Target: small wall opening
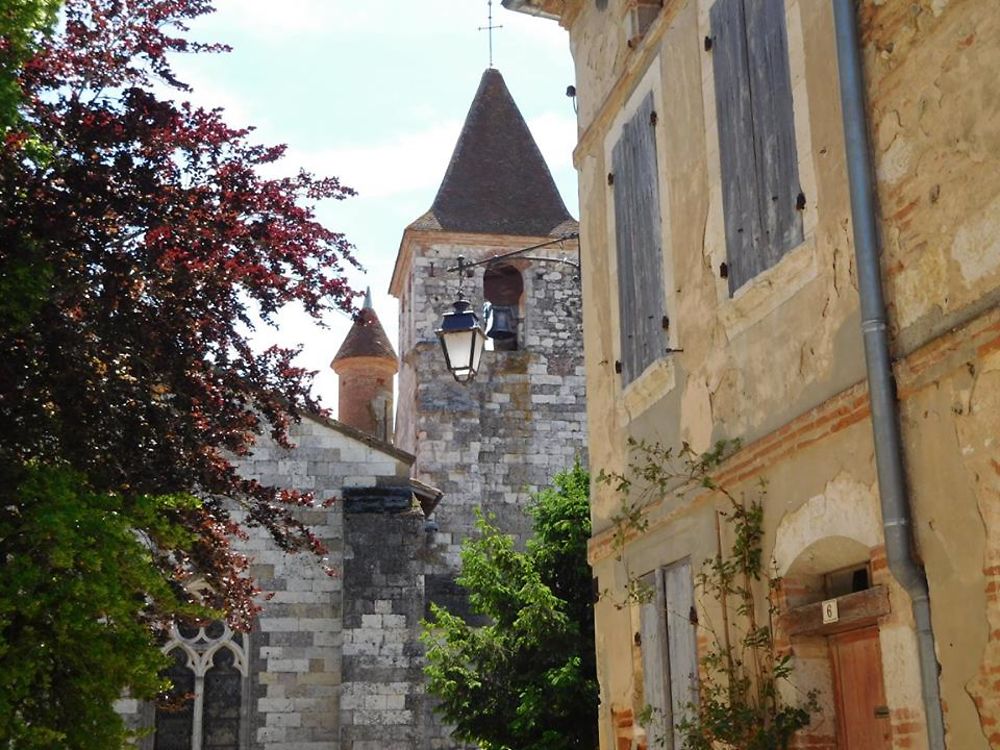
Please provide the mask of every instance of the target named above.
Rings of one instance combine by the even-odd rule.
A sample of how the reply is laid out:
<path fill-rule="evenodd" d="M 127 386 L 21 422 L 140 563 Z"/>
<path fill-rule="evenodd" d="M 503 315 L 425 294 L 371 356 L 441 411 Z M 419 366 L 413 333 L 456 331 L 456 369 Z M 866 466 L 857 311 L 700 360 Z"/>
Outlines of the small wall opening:
<path fill-rule="evenodd" d="M 797 606 L 864 590 L 869 588 L 871 579 L 869 568 L 870 550 L 857 540 L 840 536 L 832 536 L 817 540 L 800 552 L 783 577 L 789 606 Z"/>
<path fill-rule="evenodd" d="M 494 351 L 518 351 L 521 347 L 521 331 L 523 320 L 522 306 L 524 286 L 522 274 L 517 268 L 511 265 L 495 265 L 486 269 L 483 279 L 483 297 L 492 307 L 487 330 Z"/>

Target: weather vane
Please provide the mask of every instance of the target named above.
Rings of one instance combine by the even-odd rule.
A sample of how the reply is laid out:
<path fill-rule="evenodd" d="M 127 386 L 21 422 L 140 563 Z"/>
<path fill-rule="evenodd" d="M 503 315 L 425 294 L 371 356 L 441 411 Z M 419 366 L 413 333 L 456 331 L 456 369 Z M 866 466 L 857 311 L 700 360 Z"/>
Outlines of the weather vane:
<path fill-rule="evenodd" d="M 488 8 L 488 25 L 484 27 L 478 27 L 480 31 L 484 30 L 488 31 L 489 41 L 489 67 L 493 68 L 493 31 L 496 29 L 502 29 L 503 25 L 494 25 L 492 15 L 492 0 L 487 0 Z"/>

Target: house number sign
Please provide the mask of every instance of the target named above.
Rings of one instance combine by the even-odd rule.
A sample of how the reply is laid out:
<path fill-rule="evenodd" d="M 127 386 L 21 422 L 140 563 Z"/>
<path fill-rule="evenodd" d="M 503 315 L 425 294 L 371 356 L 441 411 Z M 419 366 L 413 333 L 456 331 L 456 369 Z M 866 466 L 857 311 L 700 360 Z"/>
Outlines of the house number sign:
<path fill-rule="evenodd" d="M 839 617 L 838 604 L 836 599 L 822 601 L 822 616 L 823 624 L 829 624 L 839 622 Z"/>

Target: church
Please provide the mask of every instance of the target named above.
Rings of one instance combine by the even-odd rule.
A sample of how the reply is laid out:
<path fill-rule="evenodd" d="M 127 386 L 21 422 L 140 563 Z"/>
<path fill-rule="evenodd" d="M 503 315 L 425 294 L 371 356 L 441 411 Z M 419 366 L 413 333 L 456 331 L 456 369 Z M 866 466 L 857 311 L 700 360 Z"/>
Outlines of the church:
<path fill-rule="evenodd" d="M 461 544 L 473 531 L 477 508 L 495 516 L 497 524 L 522 541 L 531 530 L 524 506 L 555 473 L 587 457 L 577 231 L 540 152 L 499 71 L 486 69 L 432 207 L 404 229 L 389 290 L 400 301 L 399 357 L 367 298 L 331 364 L 339 378 L 339 419 L 308 415 L 289 430 L 294 449 L 284 449 L 261 437 L 253 453 L 237 464 L 245 477 L 337 499 L 328 507 L 300 511 L 329 549 L 327 560 L 284 553 L 256 529 L 242 547 L 252 560 L 251 572 L 264 592 L 256 624 L 250 633 L 234 633 L 223 623 L 178 628 L 164 650 L 173 661 L 169 671 L 177 694 L 194 696 L 178 712 L 124 699 L 118 708 L 134 726 L 154 729 L 139 745 L 146 750 L 376 750 L 463 747 L 439 721 L 424 687 L 421 623 L 432 602 L 469 616 L 468 605 L 456 582 Z M 460 384 L 449 373 L 434 330 L 460 290 L 477 305 L 488 302 L 504 334 L 489 341 L 476 381 Z M 393 379 L 398 372 L 398 400 L 394 410 Z"/>

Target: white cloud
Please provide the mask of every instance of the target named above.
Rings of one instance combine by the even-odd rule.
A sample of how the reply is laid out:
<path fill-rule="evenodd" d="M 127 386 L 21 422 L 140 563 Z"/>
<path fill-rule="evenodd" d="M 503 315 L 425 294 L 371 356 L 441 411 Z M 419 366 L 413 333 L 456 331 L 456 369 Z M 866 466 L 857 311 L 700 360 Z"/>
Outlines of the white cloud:
<path fill-rule="evenodd" d="M 289 167 L 303 167 L 318 174 L 335 174 L 346 184 L 357 190 L 364 198 L 383 198 L 421 189 L 434 188 L 440 183 L 460 131 L 461 123 L 456 120 L 435 125 L 425 130 L 405 133 L 387 141 L 311 151 L 290 148 L 285 160 L 283 172 L 287 172 Z"/>
<path fill-rule="evenodd" d="M 550 111 L 533 118 L 527 123 L 550 169 L 554 172 L 561 169 L 572 167 L 572 154 L 576 143 L 577 129 L 575 116 L 568 114 L 562 114 Z"/>
<path fill-rule="evenodd" d="M 279 35 L 287 40 L 289 34 L 327 34 L 332 30 L 371 28 L 373 21 L 371 10 L 355 3 L 337 2 L 330 0 L 283 0 L 279 2 L 272 0 L 218 0 L 219 18 L 224 17 L 229 24 L 242 31 L 262 35 Z"/>

